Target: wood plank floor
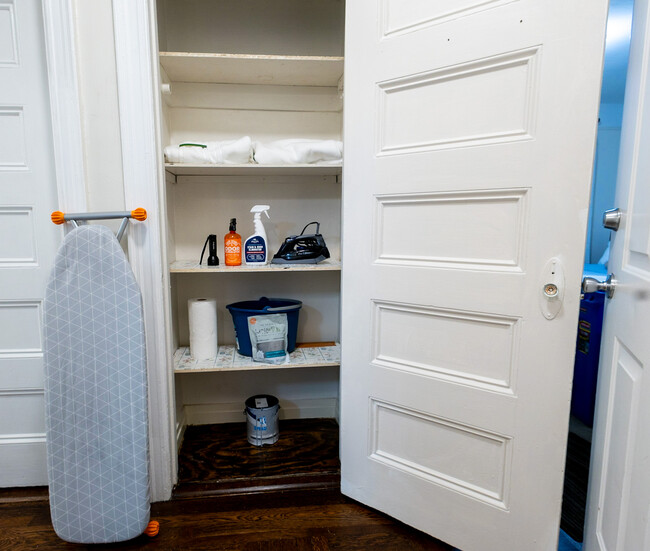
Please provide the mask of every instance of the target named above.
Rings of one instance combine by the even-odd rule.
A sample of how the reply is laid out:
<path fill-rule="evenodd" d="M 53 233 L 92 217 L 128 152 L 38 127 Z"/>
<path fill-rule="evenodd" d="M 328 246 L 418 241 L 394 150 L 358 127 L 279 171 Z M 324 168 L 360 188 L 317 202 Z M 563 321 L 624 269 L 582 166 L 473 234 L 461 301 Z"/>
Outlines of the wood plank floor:
<path fill-rule="evenodd" d="M 281 420 L 279 441 L 272 446 L 256 447 L 247 443 L 245 423 L 194 426 L 187 429 L 179 457 L 179 481 L 171 501 L 153 504 L 151 518 L 160 521 L 160 534 L 152 540 L 144 536 L 120 544 L 88 546 L 68 544 L 57 537 L 51 525 L 46 488 L 0 490 L 0 551 L 67 549 L 127 549 L 261 551 L 305 551 L 354 550 L 390 551 L 413 550 L 449 551 L 450 547 L 385 515 L 356 503 L 340 494 L 340 463 L 338 457 L 338 425 L 331 419 Z"/>
<path fill-rule="evenodd" d="M 179 456 L 179 482 L 174 491 L 174 498 L 241 493 L 255 493 L 293 489 L 334 489 L 340 487 L 340 463 L 338 455 L 338 425 L 334 419 L 296 419 L 279 421 L 280 438 L 276 444 L 259 447 L 247 443 L 245 423 L 234 423 L 191 426 L 187 427 Z"/>
<path fill-rule="evenodd" d="M 160 521 L 160 534 L 154 539 L 142 536 L 128 542 L 90 546 L 69 544 L 59 539 L 52 529 L 48 503 L 41 499 L 36 501 L 6 501 L 0 489 L 0 550 L 46 550 L 117 549 L 243 551 L 308 551 L 351 550 L 393 551 L 410 550 L 448 551 L 452 548 L 390 518 L 350 500 L 335 491 L 297 492 L 229 497 L 173 500 L 152 505 L 152 518 Z"/>

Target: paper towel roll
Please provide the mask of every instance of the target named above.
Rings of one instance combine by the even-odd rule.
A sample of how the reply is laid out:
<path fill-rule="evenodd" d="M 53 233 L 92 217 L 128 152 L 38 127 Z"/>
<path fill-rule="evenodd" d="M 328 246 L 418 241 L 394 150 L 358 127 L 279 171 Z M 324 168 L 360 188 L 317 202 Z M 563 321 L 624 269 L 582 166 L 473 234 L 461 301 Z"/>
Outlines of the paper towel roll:
<path fill-rule="evenodd" d="M 204 360 L 216 357 L 218 348 L 217 341 L 217 308 L 216 299 L 204 298 L 192 298 L 188 300 L 190 343 L 190 352 L 193 358 L 199 360 Z"/>

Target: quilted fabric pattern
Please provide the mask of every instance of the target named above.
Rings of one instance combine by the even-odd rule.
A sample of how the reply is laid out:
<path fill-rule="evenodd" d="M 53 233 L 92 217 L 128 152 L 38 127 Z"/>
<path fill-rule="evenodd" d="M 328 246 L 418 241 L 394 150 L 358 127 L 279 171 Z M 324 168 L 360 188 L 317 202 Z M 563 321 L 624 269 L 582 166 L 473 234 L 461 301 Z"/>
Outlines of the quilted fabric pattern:
<path fill-rule="evenodd" d="M 97 225 L 85 225 L 70 231 L 58 252 L 46 291 L 44 305 L 44 340 L 47 453 L 51 516 L 55 532 L 65 541 L 80 543 L 122 542 L 143 533 L 149 519 L 149 500 L 146 363 L 141 294 L 129 265 L 117 240 L 109 228 Z"/>

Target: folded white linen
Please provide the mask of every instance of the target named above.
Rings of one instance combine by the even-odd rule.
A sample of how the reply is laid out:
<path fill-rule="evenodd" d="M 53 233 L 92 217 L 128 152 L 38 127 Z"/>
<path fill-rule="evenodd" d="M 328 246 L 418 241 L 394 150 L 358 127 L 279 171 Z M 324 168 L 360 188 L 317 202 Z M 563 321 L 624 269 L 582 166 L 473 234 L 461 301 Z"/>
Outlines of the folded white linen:
<path fill-rule="evenodd" d="M 341 162 L 343 145 L 341 141 L 331 140 L 296 139 L 287 139 L 266 143 L 254 142 L 253 146 L 254 152 L 254 160 L 260 164 L 308 164 L 312 163 L 337 164 Z"/>
<path fill-rule="evenodd" d="M 167 162 L 174 163 L 207 164 L 245 164 L 251 162 L 252 156 L 252 143 L 249 135 L 236 140 L 202 142 L 188 142 L 174 146 L 168 146 L 164 148 L 165 157 Z"/>

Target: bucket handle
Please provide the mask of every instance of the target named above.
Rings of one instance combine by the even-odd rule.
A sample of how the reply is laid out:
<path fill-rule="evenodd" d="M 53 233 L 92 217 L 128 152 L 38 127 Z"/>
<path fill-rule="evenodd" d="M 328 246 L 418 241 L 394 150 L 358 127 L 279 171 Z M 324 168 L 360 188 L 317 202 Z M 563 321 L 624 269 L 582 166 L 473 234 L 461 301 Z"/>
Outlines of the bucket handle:
<path fill-rule="evenodd" d="M 250 412 L 248 407 L 247 407 L 243 410 L 243 414 L 245 415 L 249 415 L 255 420 L 257 420 L 257 418 L 253 413 L 251 410 Z M 277 406 L 278 410 L 282 408 L 281 407 L 278 402 Z"/>
<path fill-rule="evenodd" d="M 293 310 L 300 309 L 302 305 L 300 304 L 295 304 L 295 305 L 276 307 L 265 307 L 264 310 L 266 312 L 273 312 L 280 311 Z"/>

